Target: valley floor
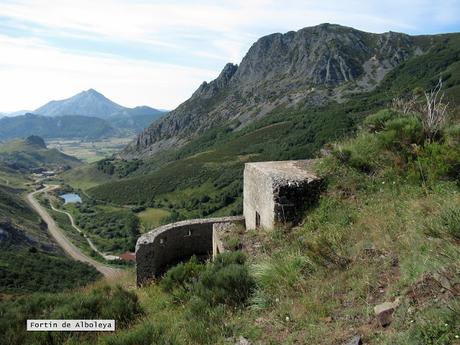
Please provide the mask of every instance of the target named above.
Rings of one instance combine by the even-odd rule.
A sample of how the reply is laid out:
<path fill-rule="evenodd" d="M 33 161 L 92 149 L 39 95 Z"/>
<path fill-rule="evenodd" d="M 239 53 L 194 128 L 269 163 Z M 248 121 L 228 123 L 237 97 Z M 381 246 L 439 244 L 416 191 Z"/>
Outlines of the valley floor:
<path fill-rule="evenodd" d="M 48 147 L 57 149 L 64 153 L 78 158 L 88 163 L 97 161 L 117 153 L 134 140 L 134 136 L 128 136 L 126 137 L 117 137 L 102 139 L 87 140 L 77 139 L 58 139 L 48 140 L 47 143 Z"/>
<path fill-rule="evenodd" d="M 115 278 L 120 272 L 120 270 L 103 264 L 89 257 L 83 253 L 67 238 L 54 220 L 40 204 L 35 197 L 36 195 L 49 192 L 58 187 L 54 185 L 49 185 L 42 189 L 32 192 L 27 195 L 27 200 L 30 205 L 40 216 L 47 225 L 48 226 L 48 230 L 54 239 L 69 256 L 76 260 L 87 263 L 94 267 L 107 278 Z"/>

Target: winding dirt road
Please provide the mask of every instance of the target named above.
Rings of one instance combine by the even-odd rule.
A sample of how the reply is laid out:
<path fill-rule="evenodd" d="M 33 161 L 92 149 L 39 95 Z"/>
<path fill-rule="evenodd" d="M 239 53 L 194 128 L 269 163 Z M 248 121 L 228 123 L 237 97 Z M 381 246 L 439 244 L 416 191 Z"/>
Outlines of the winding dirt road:
<path fill-rule="evenodd" d="M 40 204 L 35 198 L 35 195 L 52 191 L 60 186 L 54 185 L 45 185 L 45 188 L 32 192 L 27 195 L 27 200 L 31 207 L 35 210 L 48 226 L 48 230 L 54 239 L 65 252 L 71 257 L 76 260 L 87 263 L 94 267 L 107 278 L 112 278 L 116 277 L 121 273 L 121 269 L 114 268 L 103 264 L 84 254 L 67 238 L 51 216 L 49 214 Z"/>
<path fill-rule="evenodd" d="M 82 234 L 90 246 L 92 250 L 96 252 L 100 255 L 105 259 L 110 261 L 113 260 L 119 260 L 119 257 L 114 255 L 107 254 L 100 251 L 94 244 L 89 237 L 86 236 L 83 232 L 76 224 L 72 215 L 68 212 L 60 210 L 54 207 L 50 201 L 50 205 L 52 209 L 53 210 L 60 213 L 64 214 L 68 217 L 71 222 L 72 227 L 78 232 Z"/>

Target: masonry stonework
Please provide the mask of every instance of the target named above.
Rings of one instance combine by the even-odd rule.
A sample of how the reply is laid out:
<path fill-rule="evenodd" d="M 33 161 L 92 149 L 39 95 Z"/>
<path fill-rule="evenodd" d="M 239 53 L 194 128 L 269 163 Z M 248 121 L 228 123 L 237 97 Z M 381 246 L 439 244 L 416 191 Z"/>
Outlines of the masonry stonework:
<path fill-rule="evenodd" d="M 314 160 L 301 160 L 299 161 L 283 161 L 246 163 L 244 173 L 243 216 L 188 220 L 161 226 L 141 236 L 138 240 L 136 246 L 136 260 L 137 284 L 140 285 L 163 274 L 169 267 L 194 255 L 209 257 L 225 250 L 223 242 L 224 235 L 237 223 L 245 223 L 246 230 L 261 228 L 268 230 L 273 229 L 277 224 L 296 225 L 302 218 L 306 209 L 317 201 L 322 185 L 322 180 L 314 173 Z"/>
<path fill-rule="evenodd" d="M 136 262 L 137 284 L 141 285 L 149 280 L 158 277 L 165 272 L 167 268 L 194 255 L 201 256 L 211 256 L 213 248 L 213 224 L 233 222 L 243 222 L 244 218 L 240 216 L 235 217 L 227 217 L 189 220 L 165 225 L 157 228 L 141 236 L 138 240 L 136 246 Z"/>
<path fill-rule="evenodd" d="M 322 180 L 315 174 L 313 166 L 315 160 L 300 160 L 296 161 L 281 161 L 246 163 L 244 173 L 244 192 L 243 211 L 247 230 L 251 229 L 262 228 L 268 230 L 272 229 L 278 224 L 285 224 L 296 225 L 301 219 L 306 209 L 317 200 L 322 184 Z"/>

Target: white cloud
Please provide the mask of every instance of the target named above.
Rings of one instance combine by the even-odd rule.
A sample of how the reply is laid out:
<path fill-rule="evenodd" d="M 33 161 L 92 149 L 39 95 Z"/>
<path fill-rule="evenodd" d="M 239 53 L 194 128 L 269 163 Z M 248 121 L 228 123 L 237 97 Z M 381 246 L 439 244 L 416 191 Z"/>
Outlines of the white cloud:
<path fill-rule="evenodd" d="M 47 46 L 37 40 L 21 39 L 13 39 L 0 35 L 0 93 L 2 97 L 0 104 L 2 111 L 12 111 L 19 108 L 35 109 L 48 100 L 66 98 L 82 90 L 92 88 L 104 93 L 109 98 L 125 106 L 134 106 L 144 104 L 169 109 L 188 98 L 204 79 L 211 79 L 217 76 L 215 71 L 144 61 L 124 59 L 111 56 L 87 56 L 67 53 Z"/>
<path fill-rule="evenodd" d="M 399 31 L 414 33 L 428 33 L 453 25 L 459 26 L 460 0 L 406 0 L 369 1 L 307 0 L 236 0 L 232 1 L 188 0 L 154 1 L 149 0 L 1 0 L 0 5 L 0 20 L 5 17 L 22 32 L 29 31 L 25 38 L 9 38 L 3 33 L 0 49 L 0 90 L 6 97 L 0 100 L 0 111 L 37 106 L 52 98 L 67 97 L 83 89 L 93 87 L 122 104 L 133 105 L 144 103 L 171 109 L 187 98 L 202 81 L 215 77 L 226 62 L 239 63 L 248 48 L 258 37 L 275 32 L 285 32 L 325 22 L 336 23 L 374 32 Z M 67 38 L 111 42 L 126 48 L 117 50 L 118 56 L 103 56 L 96 46 L 90 51 L 75 47 L 79 54 L 64 50 L 61 42 Z M 132 56 L 129 49 L 134 45 L 152 52 L 152 61 L 146 61 L 146 56 Z M 54 42 L 50 37 L 60 38 Z M 207 66 L 200 69 L 192 66 Z M 181 61 L 174 65 L 170 61 Z"/>

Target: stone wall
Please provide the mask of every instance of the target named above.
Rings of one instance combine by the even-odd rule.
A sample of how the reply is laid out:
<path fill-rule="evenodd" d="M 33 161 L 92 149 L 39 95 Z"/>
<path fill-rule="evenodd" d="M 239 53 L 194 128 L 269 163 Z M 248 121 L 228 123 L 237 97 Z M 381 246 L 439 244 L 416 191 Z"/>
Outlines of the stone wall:
<path fill-rule="evenodd" d="M 233 217 L 227 217 L 189 220 L 165 225 L 157 228 L 141 236 L 138 240 L 136 246 L 136 260 L 137 284 L 140 285 L 150 280 L 163 274 L 169 267 L 194 255 L 201 256 L 211 256 L 213 248 L 213 226 L 218 223 L 241 222 L 245 219 L 242 215 Z"/>
<path fill-rule="evenodd" d="M 238 234 L 242 229 L 240 228 L 245 226 L 243 220 L 238 222 L 230 222 L 214 223 L 213 228 L 213 237 L 212 235 L 213 243 L 213 259 L 219 254 L 223 253 L 229 250 L 234 250 L 237 248 L 226 248 L 226 241 L 229 235 L 233 233 L 234 234 Z"/>
<path fill-rule="evenodd" d="M 298 224 L 305 215 L 306 210 L 316 203 L 319 198 L 323 185 L 323 181 L 319 179 L 317 180 L 296 182 L 289 185 L 279 185 L 274 187 L 274 195 L 275 203 L 274 214 L 275 222 L 281 224 L 294 226 Z"/>
<path fill-rule="evenodd" d="M 243 212 L 245 219 L 246 229 L 248 230 L 256 228 L 256 213 L 258 213 L 260 218 L 260 227 L 268 229 L 272 228 L 275 220 L 274 217 L 274 201 L 272 181 L 271 178 L 257 169 L 255 164 L 249 163 L 245 165 L 244 173 Z"/>
<path fill-rule="evenodd" d="M 322 182 L 320 177 L 317 176 L 314 170 L 314 164 L 315 160 L 300 160 L 296 161 L 275 161 L 246 163 L 244 173 L 244 189 L 243 212 L 245 219 L 247 230 L 254 229 L 258 227 L 268 230 L 273 229 L 277 223 L 294 225 L 299 222 L 304 213 L 305 209 L 317 200 Z"/>

